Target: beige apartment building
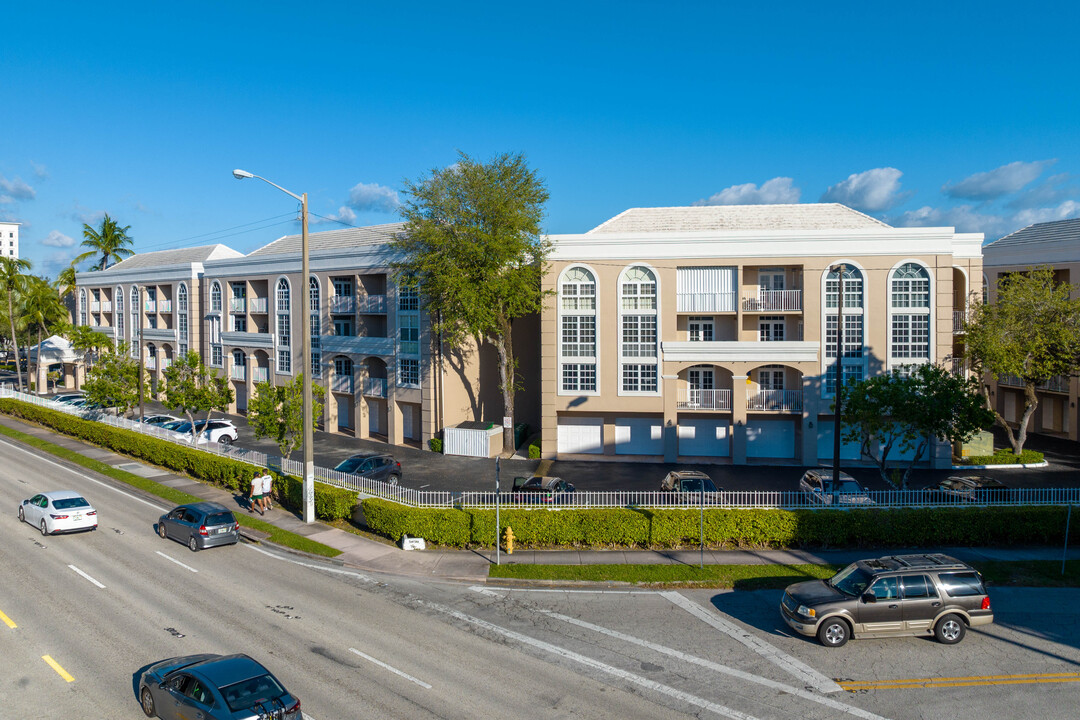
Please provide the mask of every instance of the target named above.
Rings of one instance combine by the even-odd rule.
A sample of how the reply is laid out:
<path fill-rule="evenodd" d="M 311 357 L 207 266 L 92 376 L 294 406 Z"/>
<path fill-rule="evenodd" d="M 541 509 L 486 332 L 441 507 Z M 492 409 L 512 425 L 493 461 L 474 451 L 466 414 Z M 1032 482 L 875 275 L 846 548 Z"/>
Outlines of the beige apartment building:
<path fill-rule="evenodd" d="M 998 281 L 1005 276 L 1041 265 L 1051 266 L 1058 282 L 1080 284 L 1080 218 L 1030 225 L 983 247 L 987 300 L 995 301 Z M 1074 440 L 1080 439 L 1080 416 L 1078 412 L 1080 383 L 1076 377 L 1058 376 L 1037 389 L 1039 404 L 1029 423 L 1029 431 Z M 1015 377 L 994 378 L 990 375 L 986 380 L 992 402 L 999 413 L 1009 422 L 1019 423 L 1024 407 L 1024 390 L 1022 381 Z"/>
<path fill-rule="evenodd" d="M 554 246 L 544 287 L 553 293 L 541 319 L 542 450 L 545 458 L 727 463 L 782 462 L 812 465 L 832 458 L 840 270 L 844 278 L 842 367 L 844 378 L 859 378 L 918 363 L 951 363 L 962 354 L 960 330 L 968 292 L 982 288 L 981 234 L 960 234 L 952 228 L 895 228 L 839 204 L 632 208 L 583 234 L 550 236 Z M 936 466 L 949 463 L 949 446 L 936 446 L 928 461 Z M 858 460 L 858 446 L 844 443 L 841 458 Z"/>

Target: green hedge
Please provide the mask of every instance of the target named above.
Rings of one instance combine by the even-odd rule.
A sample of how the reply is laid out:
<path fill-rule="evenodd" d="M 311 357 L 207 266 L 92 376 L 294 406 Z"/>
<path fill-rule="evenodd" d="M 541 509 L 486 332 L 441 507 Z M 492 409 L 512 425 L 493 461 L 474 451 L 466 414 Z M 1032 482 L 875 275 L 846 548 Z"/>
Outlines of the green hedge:
<path fill-rule="evenodd" d="M 20 418 L 127 456 L 208 482 L 242 495 L 248 495 L 252 474 L 256 469 L 249 463 L 213 454 L 130 430 L 115 427 L 44 407 L 11 399 L 0 399 L 0 413 Z M 356 503 L 356 493 L 315 482 L 315 511 L 317 517 L 329 520 L 349 518 Z M 274 472 L 276 493 L 284 505 L 296 509 L 302 507 L 302 482 L 294 477 Z"/>
<path fill-rule="evenodd" d="M 807 510 L 711 509 L 705 511 L 705 540 L 710 547 L 778 548 L 791 547 L 877 547 L 963 545 L 984 546 L 1021 544 L 1042 545 L 1063 543 L 1067 508 L 1045 505 L 990 508 L 917 508 L 834 510 Z M 528 548 L 557 546 L 659 548 L 694 546 L 700 542 L 698 509 L 614 509 L 502 510 L 500 520 L 503 529 L 512 527 L 517 546 Z M 409 508 L 380 498 L 363 500 L 363 511 L 370 530 L 397 541 L 404 533 L 446 546 L 493 546 L 495 510 Z M 1071 541 L 1080 540 L 1080 523 L 1071 523 Z"/>
<path fill-rule="evenodd" d="M 1027 449 L 1022 450 L 1019 456 L 1015 454 L 1011 448 L 999 448 L 990 456 L 970 456 L 962 459 L 956 464 L 971 465 L 1025 464 L 1037 464 L 1044 461 L 1043 453 Z"/>

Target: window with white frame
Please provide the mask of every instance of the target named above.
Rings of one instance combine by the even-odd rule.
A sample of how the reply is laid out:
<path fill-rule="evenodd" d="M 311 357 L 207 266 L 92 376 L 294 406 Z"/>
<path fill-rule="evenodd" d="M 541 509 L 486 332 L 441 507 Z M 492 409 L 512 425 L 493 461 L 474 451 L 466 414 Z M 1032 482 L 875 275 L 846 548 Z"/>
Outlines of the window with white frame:
<path fill-rule="evenodd" d="M 420 383 L 420 377 L 419 360 L 414 359 L 398 358 L 398 368 L 399 384 L 408 387 L 419 387 Z"/>
<path fill-rule="evenodd" d="M 785 385 L 784 380 L 785 374 L 785 370 L 783 366 L 773 365 L 760 367 L 757 371 L 757 382 L 761 390 L 783 390 Z"/>
<path fill-rule="evenodd" d="M 352 297 L 354 286 L 352 277 L 334 277 L 332 281 L 335 296 L 343 297 L 345 296 Z"/>
<path fill-rule="evenodd" d="M 592 272 L 583 267 L 571 267 L 564 272 L 559 282 L 559 352 L 561 365 L 560 380 L 560 392 L 597 392 L 596 359 L 597 355 L 596 336 L 596 281 Z"/>
<path fill-rule="evenodd" d="M 236 332 L 247 332 L 247 319 L 246 315 L 240 314 L 234 314 L 230 316 L 231 331 Z"/>
<path fill-rule="evenodd" d="M 657 319 L 655 315 L 623 315 L 621 325 L 621 356 L 626 357 L 657 357 Z"/>
<path fill-rule="evenodd" d="M 87 304 L 88 300 L 88 296 L 85 288 L 80 291 L 80 300 L 79 304 L 80 308 L 80 326 L 86 326 L 88 322 Z"/>
<path fill-rule="evenodd" d="M 399 350 L 402 354 L 409 355 L 419 355 L 419 315 L 416 313 L 403 313 L 399 315 Z"/>
<path fill-rule="evenodd" d="M 562 371 L 561 386 L 563 391 L 572 392 L 596 392 L 596 365 L 591 363 L 584 364 L 580 363 L 562 363 Z"/>
<path fill-rule="evenodd" d="M 930 361 L 930 276 L 926 268 L 916 263 L 905 263 L 892 272 L 889 285 L 890 331 L 890 366 Z"/>
<path fill-rule="evenodd" d="M 844 313 L 844 358 L 861 358 L 863 354 L 863 316 Z M 826 316 L 825 358 L 835 358 L 837 354 L 837 328 L 838 316 L 834 314 Z"/>
<path fill-rule="evenodd" d="M 654 393 L 658 391 L 658 340 L 657 289 L 656 277 L 650 269 L 638 265 L 625 270 L 620 279 L 619 355 L 621 360 L 620 375 L 620 393 Z M 629 358 L 634 358 L 630 363 L 625 361 Z"/>
<path fill-rule="evenodd" d="M 596 337 L 595 316 L 587 315 L 570 315 L 562 317 L 561 330 L 561 352 L 564 357 L 596 357 Z"/>
<path fill-rule="evenodd" d="M 220 313 L 222 310 L 222 296 L 220 283 L 216 281 L 211 284 L 210 293 L 210 311 Z"/>
<path fill-rule="evenodd" d="M 130 351 L 132 357 L 138 357 L 138 346 L 140 342 L 140 326 L 139 322 L 140 314 L 139 290 L 137 286 L 132 286 L 130 296 L 130 304 L 129 308 L 131 328 L 130 333 L 132 339 Z"/>
<path fill-rule="evenodd" d="M 310 371 L 312 377 L 322 377 L 321 354 L 321 346 L 320 342 L 321 332 L 320 310 L 321 306 L 320 286 L 317 277 L 309 277 L 310 342 L 311 350 L 311 366 Z"/>
<path fill-rule="evenodd" d="M 658 388 L 657 364 L 622 364 L 622 391 L 629 392 L 654 393 Z"/>
<path fill-rule="evenodd" d="M 591 272 L 584 268 L 576 267 L 568 270 L 563 276 L 560 286 L 561 309 L 565 311 L 594 311 L 596 307 L 596 282 Z"/>
<path fill-rule="evenodd" d="M 621 307 L 625 310 L 655 310 L 657 305 L 656 299 L 657 293 L 655 276 L 649 269 L 642 267 L 633 267 L 625 272 L 621 281 Z"/>
<path fill-rule="evenodd" d="M 276 286 L 275 299 L 277 318 L 277 342 L 279 346 L 287 347 L 291 345 L 291 322 L 290 315 L 291 303 L 289 283 L 285 278 L 280 278 Z M 281 364 L 279 351 L 279 369 Z"/>
<path fill-rule="evenodd" d="M 186 284 L 182 284 L 178 287 L 177 294 L 177 324 L 179 351 L 179 356 L 182 358 L 187 355 L 189 348 L 189 326 L 188 303 L 188 292 Z"/>
<path fill-rule="evenodd" d="M 846 265 L 844 275 L 844 308 L 863 308 L 863 278 L 860 270 L 850 265 Z M 826 277 L 826 289 L 825 308 L 836 308 L 838 304 L 839 280 L 837 270 L 831 270 Z"/>
<path fill-rule="evenodd" d="M 905 314 L 894 314 L 891 318 L 891 358 L 910 360 L 929 360 L 929 316 L 924 314 L 917 315 Z"/>
<path fill-rule="evenodd" d="M 714 318 L 710 316 L 691 316 L 688 321 L 688 340 L 691 342 L 712 342 L 714 339 Z"/>
<path fill-rule="evenodd" d="M 117 286 L 114 293 L 116 300 L 115 316 L 117 325 L 115 338 L 117 347 L 126 340 L 125 332 L 124 299 L 124 292 L 122 287 Z"/>
<path fill-rule="evenodd" d="M 844 379 L 845 387 L 853 383 L 861 382 L 864 378 L 864 367 L 860 364 L 849 364 L 845 363 L 843 366 Z M 826 394 L 834 395 L 836 391 L 836 365 L 834 363 L 827 368 L 826 375 L 825 388 Z"/>
<path fill-rule="evenodd" d="M 409 312 L 416 312 L 419 308 L 419 299 L 418 290 L 411 280 L 404 280 L 403 284 L 399 285 L 398 292 L 398 302 L 399 310 Z"/>
<path fill-rule="evenodd" d="M 929 285 L 929 276 L 925 268 L 914 263 L 906 263 L 894 271 L 891 279 L 890 286 L 891 307 L 904 309 L 911 308 L 924 308 L 928 310 L 930 306 Z"/>
<path fill-rule="evenodd" d="M 759 340 L 763 342 L 785 341 L 785 318 L 782 316 L 761 316 L 759 319 Z"/>
<path fill-rule="evenodd" d="M 851 264 L 845 264 L 843 278 L 844 303 L 843 312 L 843 339 L 842 361 L 845 379 L 855 377 L 862 378 L 865 373 L 866 354 L 864 350 L 866 329 L 865 300 L 865 279 L 862 271 Z M 840 278 L 838 270 L 830 268 L 824 280 L 823 323 L 824 351 L 822 355 L 822 369 L 825 380 L 822 389 L 823 395 L 835 395 L 835 362 L 838 351 L 838 321 Z"/>
<path fill-rule="evenodd" d="M 277 350 L 277 372 L 286 374 L 291 373 L 291 353 L 289 348 L 281 348 Z"/>

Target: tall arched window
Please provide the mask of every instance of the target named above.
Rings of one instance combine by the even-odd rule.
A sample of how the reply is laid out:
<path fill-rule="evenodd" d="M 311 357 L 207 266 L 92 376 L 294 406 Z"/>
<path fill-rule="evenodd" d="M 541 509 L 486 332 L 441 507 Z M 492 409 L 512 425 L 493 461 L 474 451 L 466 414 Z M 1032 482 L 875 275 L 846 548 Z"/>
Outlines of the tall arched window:
<path fill-rule="evenodd" d="M 124 293 L 122 286 L 115 287 L 114 295 L 116 304 L 115 311 L 116 324 L 115 343 L 118 349 L 120 344 L 128 340 L 125 336 Z"/>
<path fill-rule="evenodd" d="M 246 380 L 246 375 L 247 355 L 242 349 L 234 349 L 232 352 L 232 359 L 231 378 L 235 380 Z"/>
<path fill-rule="evenodd" d="M 861 381 L 865 374 L 865 298 L 864 277 L 862 271 L 850 263 L 844 263 L 843 282 L 844 296 L 843 321 L 843 351 L 842 355 L 843 379 L 845 383 Z M 834 395 L 836 390 L 836 360 L 838 352 L 839 300 L 840 279 L 838 267 L 833 266 L 825 276 L 824 299 L 824 322 L 825 352 L 822 359 L 826 378 L 825 395 Z"/>
<path fill-rule="evenodd" d="M 157 365 L 157 347 L 152 343 L 148 343 L 146 349 L 147 354 L 146 367 L 150 369 L 156 369 Z"/>
<path fill-rule="evenodd" d="M 187 355 L 189 348 L 189 323 L 188 300 L 188 292 L 186 284 L 181 283 L 177 292 L 177 320 L 179 355 L 181 359 Z"/>
<path fill-rule="evenodd" d="M 889 288 L 890 338 L 889 366 L 893 367 L 928 362 L 931 358 L 930 346 L 931 308 L 930 275 L 926 268 L 916 263 L 908 262 L 894 269 L 890 277 Z"/>
<path fill-rule="evenodd" d="M 564 272 L 559 284 L 559 338 L 560 392 L 575 393 L 597 391 L 596 298 L 596 281 L 592 272 L 582 267 L 572 267 Z"/>
<path fill-rule="evenodd" d="M 210 292 L 210 311 L 220 313 L 222 310 L 222 295 L 221 286 L 218 281 L 214 281 L 211 285 Z"/>
<path fill-rule="evenodd" d="M 620 362 L 620 393 L 656 393 L 658 389 L 658 338 L 657 287 L 656 276 L 650 269 L 640 266 L 634 266 L 626 270 L 620 279 L 620 340 L 619 344 Z"/>
<path fill-rule="evenodd" d="M 132 357 L 139 358 L 139 345 L 141 341 L 139 318 L 140 308 L 138 286 L 132 286 L 130 294 L 130 305 L 129 309 L 131 326 L 130 333 L 132 339 L 131 346 L 131 353 Z"/>
<path fill-rule="evenodd" d="M 311 351 L 311 365 L 310 372 L 312 377 L 321 377 L 321 348 L 320 339 L 321 333 L 320 310 L 321 304 L 319 280 L 313 276 L 309 278 L 310 343 Z"/>
<path fill-rule="evenodd" d="M 291 301 L 289 284 L 286 278 L 280 278 L 276 286 L 275 299 L 277 323 L 277 373 L 291 373 L 291 332 L 290 309 Z"/>
<path fill-rule="evenodd" d="M 80 320 L 79 323 L 82 327 L 87 325 L 87 300 L 88 298 L 86 289 L 84 288 L 80 290 L 79 303 L 79 316 Z"/>

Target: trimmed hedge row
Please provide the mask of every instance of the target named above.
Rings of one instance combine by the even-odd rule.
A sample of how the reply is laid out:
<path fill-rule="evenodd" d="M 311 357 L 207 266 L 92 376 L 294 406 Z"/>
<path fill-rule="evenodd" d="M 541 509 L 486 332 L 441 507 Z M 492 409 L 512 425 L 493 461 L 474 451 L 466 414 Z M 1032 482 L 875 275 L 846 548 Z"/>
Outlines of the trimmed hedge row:
<path fill-rule="evenodd" d="M 119 428 L 47 408 L 11 399 L 0 399 L 0 412 L 52 429 L 62 434 L 214 484 L 239 494 L 247 495 L 255 469 L 252 465 L 230 458 L 209 453 L 123 428 Z M 315 509 L 317 517 L 330 520 L 349 518 L 357 502 L 357 493 L 315 482 Z M 302 480 L 273 471 L 276 491 L 283 504 L 295 509 L 302 507 Z"/>
<path fill-rule="evenodd" d="M 1011 507 L 858 509 L 852 510 L 816 510 L 706 509 L 704 518 L 705 540 L 710 547 L 816 547 L 973 545 L 980 546 L 1021 544 L 1044 545 L 1064 542 L 1066 507 L 1019 506 Z M 499 522 L 513 529 L 516 545 L 527 548 L 559 546 L 600 547 L 671 548 L 700 543 L 698 509 L 614 509 L 502 510 Z M 495 510 L 410 508 L 380 499 L 365 499 L 362 504 L 369 529 L 396 541 L 406 534 L 445 546 L 493 546 Z M 1071 524 L 1071 541 L 1080 540 L 1080 523 Z"/>

